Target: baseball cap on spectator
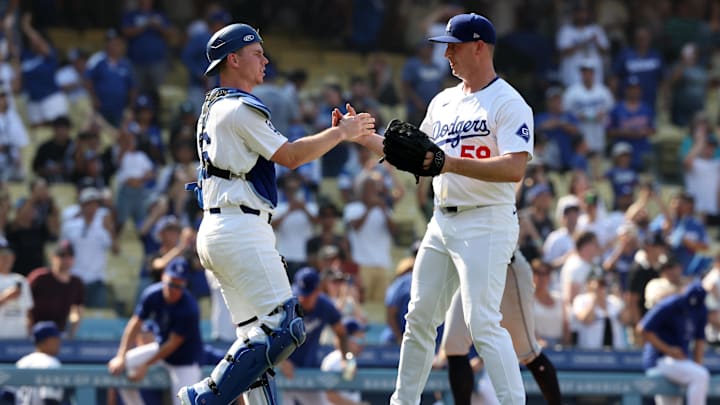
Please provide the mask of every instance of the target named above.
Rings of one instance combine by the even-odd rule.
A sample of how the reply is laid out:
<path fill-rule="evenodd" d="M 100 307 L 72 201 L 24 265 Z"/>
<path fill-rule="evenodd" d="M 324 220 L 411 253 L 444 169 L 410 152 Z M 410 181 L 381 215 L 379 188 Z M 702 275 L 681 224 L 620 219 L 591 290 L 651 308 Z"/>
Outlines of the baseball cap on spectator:
<path fill-rule="evenodd" d="M 105 39 L 108 41 L 118 38 L 122 38 L 121 37 L 118 31 L 114 28 L 109 28 L 105 33 Z"/>
<path fill-rule="evenodd" d="M 181 279 L 187 281 L 189 274 L 190 269 L 188 261 L 184 257 L 180 256 L 171 260 L 165 268 L 163 273 L 172 278 Z"/>
<path fill-rule="evenodd" d="M 486 17 L 473 13 L 468 14 L 460 14 L 451 18 L 448 22 L 445 35 L 432 37 L 428 41 L 442 43 L 460 43 L 476 41 L 480 40 L 486 43 L 495 44 L 496 40 L 496 33 L 493 25 Z"/>
<path fill-rule="evenodd" d="M 320 279 L 318 272 L 314 268 L 308 267 L 303 267 L 295 275 L 293 285 L 293 292 L 296 296 L 303 297 L 311 295 L 319 287 Z"/>
<path fill-rule="evenodd" d="M 564 202 L 562 210 L 563 215 L 565 215 L 572 211 L 576 212 L 580 210 L 580 203 L 578 199 L 576 198 L 569 198 Z"/>
<path fill-rule="evenodd" d="M 592 191 L 587 191 L 584 198 L 586 204 L 590 206 L 594 206 L 597 204 L 598 200 L 598 196 L 596 192 Z"/>
<path fill-rule="evenodd" d="M 87 51 L 81 48 L 72 48 L 68 50 L 67 55 L 68 60 L 72 62 L 82 58 L 83 59 L 87 58 L 89 55 Z"/>
<path fill-rule="evenodd" d="M 318 253 L 318 258 L 321 260 L 325 260 L 334 258 L 339 256 L 339 250 L 336 246 L 332 245 L 325 245 L 320 248 L 320 249 Z"/>
<path fill-rule="evenodd" d="M 538 197 L 543 194 L 551 195 L 551 191 L 547 184 L 540 183 L 535 185 L 528 189 L 525 197 L 527 203 L 531 203 Z"/>
<path fill-rule="evenodd" d="M 33 343 L 38 344 L 49 338 L 54 337 L 59 337 L 61 333 L 55 322 L 51 321 L 42 321 L 37 323 L 33 326 L 32 331 Z"/>
<path fill-rule="evenodd" d="M 54 254 L 57 256 L 74 256 L 74 248 L 72 244 L 69 240 L 63 240 L 59 241 L 56 247 L 55 246 Z"/>
<path fill-rule="evenodd" d="M 352 335 L 358 332 L 365 332 L 370 328 L 366 325 L 364 325 L 357 320 L 353 318 L 345 318 L 342 322 L 348 336 Z"/>
<path fill-rule="evenodd" d="M 596 68 L 595 64 L 592 60 L 588 59 L 582 59 L 579 63 L 578 65 L 579 69 L 584 70 L 584 69 L 593 70 Z"/>
<path fill-rule="evenodd" d="M 625 82 L 626 86 L 640 86 L 640 81 L 638 77 L 634 75 L 628 76 Z"/>
<path fill-rule="evenodd" d="M 152 98 L 147 95 L 143 94 L 142 94 L 137 97 L 137 98 L 135 102 L 135 108 L 139 109 L 144 108 L 150 109 L 154 109 L 154 103 L 152 99 Z"/>
<path fill-rule="evenodd" d="M 83 189 L 80 193 L 78 200 L 80 204 L 84 204 L 89 202 L 98 201 L 102 201 L 103 195 L 101 191 L 94 187 L 88 187 Z"/>
<path fill-rule="evenodd" d="M 154 236 L 156 240 L 159 240 L 160 233 L 167 229 L 173 228 L 177 230 L 181 230 L 182 228 L 179 221 L 175 215 L 167 215 L 158 219 L 155 226 L 155 231 Z"/>
<path fill-rule="evenodd" d="M 52 126 L 55 127 L 63 127 L 67 128 L 71 127 L 71 123 L 70 119 L 66 116 L 61 116 L 52 121 Z"/>
<path fill-rule="evenodd" d="M 633 150 L 633 149 L 632 145 L 626 142 L 617 142 L 612 148 L 611 154 L 613 158 L 617 157 L 623 154 L 631 154 Z"/>

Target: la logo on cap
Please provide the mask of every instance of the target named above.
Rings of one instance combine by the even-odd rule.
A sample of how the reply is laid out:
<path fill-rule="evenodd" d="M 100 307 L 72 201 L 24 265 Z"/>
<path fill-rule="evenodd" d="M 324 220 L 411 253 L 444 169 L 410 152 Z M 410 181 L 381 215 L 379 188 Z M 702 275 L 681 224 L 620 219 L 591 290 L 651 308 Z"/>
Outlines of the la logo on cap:
<path fill-rule="evenodd" d="M 446 28 L 446 32 L 450 33 L 452 29 L 451 21 L 448 21 Z"/>

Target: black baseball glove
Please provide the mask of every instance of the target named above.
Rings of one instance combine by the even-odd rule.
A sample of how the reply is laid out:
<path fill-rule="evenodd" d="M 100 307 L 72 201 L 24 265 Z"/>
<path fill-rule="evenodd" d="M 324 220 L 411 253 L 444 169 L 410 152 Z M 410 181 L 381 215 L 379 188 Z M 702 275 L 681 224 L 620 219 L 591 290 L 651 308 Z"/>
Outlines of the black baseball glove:
<path fill-rule="evenodd" d="M 441 173 L 442 168 L 445 162 L 445 154 L 429 137 L 413 124 L 394 119 L 388 125 L 384 134 L 383 146 L 384 158 L 398 169 L 412 173 L 416 176 L 416 181 L 419 181 L 419 176 L 435 176 Z M 428 168 L 424 168 L 424 163 L 427 152 L 432 152 L 433 158 Z"/>

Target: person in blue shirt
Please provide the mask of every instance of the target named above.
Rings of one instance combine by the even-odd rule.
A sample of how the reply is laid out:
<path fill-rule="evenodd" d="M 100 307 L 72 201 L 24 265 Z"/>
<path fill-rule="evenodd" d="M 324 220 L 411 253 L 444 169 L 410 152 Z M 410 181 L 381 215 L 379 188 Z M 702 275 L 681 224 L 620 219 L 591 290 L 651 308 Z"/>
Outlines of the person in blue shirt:
<path fill-rule="evenodd" d="M 32 15 L 24 14 L 21 21 L 21 28 L 25 44 L 21 54 L 22 86 L 28 97 L 27 113 L 30 124 L 34 127 L 51 123 L 54 119 L 69 115 L 69 107 L 66 96 L 57 85 L 55 81 L 55 75 L 58 68 L 58 61 L 56 51 L 50 44 L 32 25 Z"/>
<path fill-rule="evenodd" d="M 627 47 L 621 50 L 614 59 L 613 64 L 613 71 L 615 84 L 618 88 L 618 95 L 622 97 L 628 84 L 627 79 L 632 76 L 637 78 L 642 91 L 642 101 L 649 107 L 654 119 L 657 93 L 663 78 L 663 65 L 662 58 L 659 52 L 651 47 L 652 39 L 650 30 L 645 27 L 639 27 L 635 29 L 634 38 L 634 42 L 632 47 Z"/>
<path fill-rule="evenodd" d="M 631 167 L 631 163 L 633 151 L 633 147 L 628 142 L 618 142 L 612 147 L 611 155 L 613 160 L 611 168 L 605 173 L 605 177 L 610 183 L 613 193 L 613 209 L 619 209 L 618 199 L 624 196 L 632 196 L 639 183 L 639 175 L 635 169 Z"/>
<path fill-rule="evenodd" d="M 207 43 L 213 34 L 229 23 L 232 16 L 220 7 L 209 10 L 205 19 L 207 25 L 207 29 L 200 30 L 190 35 L 182 51 L 181 59 L 188 72 L 188 94 L 187 98 L 192 104 L 196 113 L 200 112 L 205 97 L 205 93 L 214 86 L 215 79 L 204 75 L 209 63 L 205 55 Z"/>
<path fill-rule="evenodd" d="M 563 111 L 562 101 L 563 91 L 561 87 L 549 87 L 545 94 L 546 106 L 546 111 L 535 116 L 535 128 L 537 133 L 543 133 L 548 140 L 556 145 L 560 153 L 560 171 L 565 172 L 571 168 L 574 154 L 573 145 L 573 140 L 581 137 L 580 131 L 577 125 L 578 121 L 573 114 Z"/>
<path fill-rule="evenodd" d="M 407 121 L 417 125 L 421 123 L 425 115 L 427 107 L 434 96 L 441 90 L 447 69 L 435 64 L 432 59 L 433 46 L 431 42 L 424 41 L 416 47 L 416 56 L 409 59 L 404 65 L 402 69 L 402 90 L 406 100 Z"/>
<path fill-rule="evenodd" d="M 688 286 L 683 293 L 667 297 L 650 310 L 641 320 L 637 328 L 646 342 L 643 351 L 643 366 L 649 374 L 659 374 L 676 384 L 686 387 L 686 404 L 705 404 L 710 378 L 708 370 L 702 365 L 705 346 L 705 329 L 708 313 L 705 303 L 706 292 L 698 281 Z M 662 396 L 655 396 L 656 404 L 662 405 L 681 402 L 681 398 Z M 692 354 L 690 353 L 691 343 L 693 348 Z"/>
<path fill-rule="evenodd" d="M 638 77 L 632 76 L 627 80 L 624 99 L 617 103 L 610 112 L 607 134 L 614 144 L 622 142 L 630 144 L 632 148 L 632 167 L 635 171 L 644 172 L 653 149 L 649 139 L 656 133 L 653 113 L 650 107 L 642 99 L 642 88 Z"/>
<path fill-rule="evenodd" d="M 405 328 L 405 316 L 408 310 L 408 306 L 410 299 L 410 291 L 412 279 L 412 271 L 414 263 L 414 256 L 400 261 L 397 266 L 396 277 L 387 288 L 385 297 L 386 315 L 386 319 L 387 327 L 382 331 L 381 340 L 384 343 L 400 345 Z"/>
<path fill-rule="evenodd" d="M 155 0 L 139 0 L 137 9 L 128 11 L 123 15 L 121 26 L 122 33 L 128 42 L 128 57 L 132 63 L 140 91 L 150 93 L 156 93 L 158 86 L 162 84 L 167 73 L 168 41 L 173 35 L 173 29 L 165 15 L 155 10 Z"/>
<path fill-rule="evenodd" d="M 200 331 L 200 314 L 198 304 L 186 288 L 190 266 L 186 259 L 179 257 L 170 262 L 164 270 L 161 282 L 153 284 L 145 289 L 123 333 L 117 353 L 108 363 L 108 370 L 115 376 L 125 372 L 131 380 L 138 381 L 143 379 L 151 365 L 160 362 L 167 370 L 170 375 L 172 383 L 171 392 L 176 392 L 183 386 L 193 383 L 201 378 L 200 364 L 204 354 Z M 130 349 L 131 344 L 141 330 L 143 323 L 151 321 L 157 326 L 156 335 L 156 342 Z M 180 405 L 180 398 L 175 398 L 173 404 Z"/>
<path fill-rule="evenodd" d="M 115 29 L 109 29 L 105 35 L 106 43 L 104 52 L 99 52 L 90 57 L 87 64 L 86 77 L 86 83 L 92 98 L 94 110 L 109 124 L 117 128 L 122 122 L 125 109 L 136 96 L 135 82 L 130 62 L 125 56 L 125 42 Z"/>
<path fill-rule="evenodd" d="M 671 217 L 666 217 L 661 214 L 653 220 L 650 226 L 651 230 L 662 230 L 668 242 L 672 253 L 681 264 L 685 275 L 691 275 L 691 271 L 703 270 L 698 268 L 693 269 L 690 265 L 696 260 L 696 255 L 709 247 L 708 236 L 704 225 L 695 216 L 694 199 L 689 193 L 681 192 L 672 197 L 669 208 Z"/>
<path fill-rule="evenodd" d="M 348 353 L 347 334 L 341 318 L 341 314 L 330 299 L 320 291 L 320 276 L 314 268 L 304 267 L 295 274 L 292 288 L 304 311 L 304 321 L 306 333 L 305 343 L 297 348 L 288 359 L 278 365 L 285 378 L 292 379 L 296 368 L 319 368 L 322 360 L 319 353 L 320 345 L 320 336 L 326 325 L 331 327 L 336 336 L 336 346 L 341 350 L 344 358 Z M 283 391 L 283 404 L 315 405 L 324 403 L 324 391 Z M 343 361 L 343 369 L 347 364 Z"/>

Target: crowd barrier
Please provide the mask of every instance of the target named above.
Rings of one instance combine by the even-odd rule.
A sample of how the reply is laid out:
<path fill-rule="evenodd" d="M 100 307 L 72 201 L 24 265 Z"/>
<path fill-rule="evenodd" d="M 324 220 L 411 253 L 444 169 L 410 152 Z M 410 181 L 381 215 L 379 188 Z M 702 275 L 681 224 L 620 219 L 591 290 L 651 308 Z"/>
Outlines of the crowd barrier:
<path fill-rule="evenodd" d="M 69 388 L 75 390 L 75 398 L 78 404 L 97 404 L 97 390 L 110 387 L 130 387 L 160 389 L 167 389 L 170 385 L 168 375 L 162 368 L 153 367 L 142 382 L 132 383 L 123 377 L 110 375 L 104 365 L 88 365 L 66 364 L 59 369 L 45 370 L 15 369 L 11 364 L 0 364 L 0 386 L 51 386 Z M 682 395 L 682 390 L 660 377 L 648 377 L 641 373 L 618 372 L 614 373 L 582 372 L 558 372 L 563 394 L 570 396 L 588 396 L 619 397 L 623 405 L 642 405 L 642 397 L 648 397 L 655 394 Z M 359 369 L 355 378 L 349 381 L 343 380 L 339 373 L 327 373 L 312 369 L 297 369 L 294 378 L 290 380 L 278 375 L 277 384 L 282 396 L 282 390 L 290 389 L 301 390 L 358 390 L 368 393 L 390 393 L 394 388 L 396 369 Z M 448 397 L 449 389 L 446 372 L 442 371 L 432 371 L 425 389 L 426 392 L 442 392 Z M 528 395 L 540 394 L 538 388 L 528 371 L 523 371 L 523 378 Z M 710 385 L 710 398 L 720 398 L 720 376 L 714 376 Z M 206 365 L 203 370 L 206 376 L 212 368 Z"/>
<path fill-rule="evenodd" d="M 552 360 L 558 370 L 573 371 L 614 371 L 642 372 L 642 352 L 638 350 L 614 351 L 599 350 L 545 349 L 544 353 Z M 92 364 L 105 363 L 114 356 L 117 350 L 118 341 L 74 340 L 65 340 L 62 345 L 59 357 L 62 363 L 77 363 Z M 366 346 L 365 350 L 358 356 L 358 363 L 359 367 L 384 368 L 396 368 L 399 360 L 399 347 L 395 345 L 385 345 L 375 344 Z M 0 340 L 0 363 L 11 363 L 33 350 L 32 342 L 25 340 Z M 720 373 L 720 353 L 716 348 L 711 348 L 706 351 L 704 363 L 712 373 Z M 210 342 L 208 346 L 221 353 L 229 347 L 231 343 L 227 342 Z M 333 349 L 329 346 L 322 346 L 317 354 L 319 360 Z M 214 364 L 214 359 L 207 363 Z"/>

